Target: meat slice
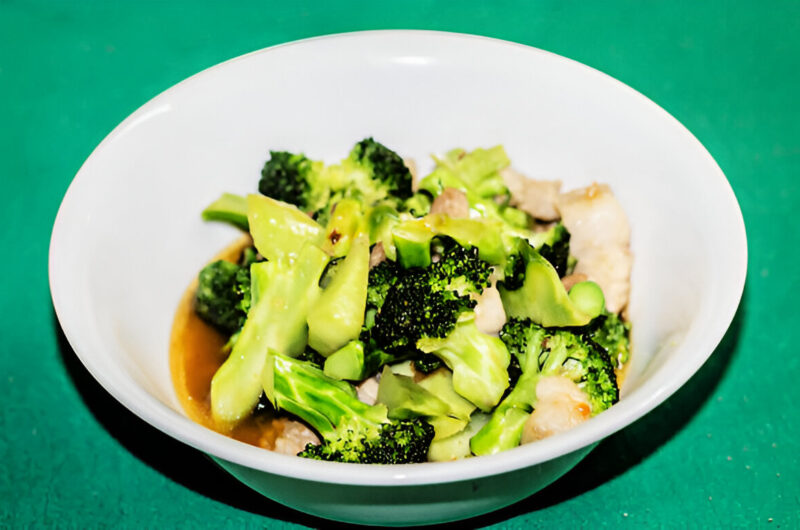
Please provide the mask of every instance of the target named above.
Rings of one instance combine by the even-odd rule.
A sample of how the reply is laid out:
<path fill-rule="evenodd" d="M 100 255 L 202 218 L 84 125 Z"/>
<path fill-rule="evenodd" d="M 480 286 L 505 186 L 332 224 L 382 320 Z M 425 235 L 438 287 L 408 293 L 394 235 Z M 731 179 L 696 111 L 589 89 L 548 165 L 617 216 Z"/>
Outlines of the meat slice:
<path fill-rule="evenodd" d="M 527 443 L 542 439 L 574 427 L 591 417 L 591 408 L 584 394 L 573 381 L 565 377 L 559 376 L 549 376 L 541 379 L 538 383 L 536 389 L 537 401 L 535 409 L 526 422 L 520 443 Z"/>
<path fill-rule="evenodd" d="M 560 217 L 557 205 L 561 185 L 561 181 L 544 181 L 532 180 L 511 168 L 504 168 L 500 173 L 512 196 L 511 205 L 516 207 L 526 212 L 536 219 L 543 221 L 555 221 Z"/>
<path fill-rule="evenodd" d="M 274 444 L 274 451 L 280 453 L 288 455 L 295 455 L 304 450 L 308 443 L 316 445 L 321 442 L 314 432 L 302 423 L 292 420 L 285 420 L 282 432 L 277 437 Z"/>
<path fill-rule="evenodd" d="M 430 211 L 431 214 L 444 214 L 452 218 L 464 218 L 469 217 L 469 203 L 466 196 L 462 191 L 455 188 L 445 188 L 440 195 L 433 200 Z"/>
<path fill-rule="evenodd" d="M 558 208 L 562 217 L 562 222 L 570 232 L 570 253 L 578 260 L 573 274 L 582 274 L 599 284 L 603 291 L 606 301 L 606 308 L 612 312 L 619 312 L 627 306 L 630 289 L 630 277 L 632 265 L 632 256 L 630 250 L 630 228 L 624 211 L 607 185 L 593 184 L 587 187 L 575 190 L 559 195 Z"/>

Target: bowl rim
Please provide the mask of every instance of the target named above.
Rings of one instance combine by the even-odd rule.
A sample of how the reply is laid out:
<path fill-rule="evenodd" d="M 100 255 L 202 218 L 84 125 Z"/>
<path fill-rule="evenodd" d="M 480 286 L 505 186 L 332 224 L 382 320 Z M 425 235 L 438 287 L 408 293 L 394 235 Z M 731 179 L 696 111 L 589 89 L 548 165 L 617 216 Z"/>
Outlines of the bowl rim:
<path fill-rule="evenodd" d="M 747 268 L 747 241 L 742 213 L 730 183 L 708 151 L 684 125 L 657 104 L 628 85 L 596 69 L 574 60 L 528 45 L 480 35 L 442 31 L 401 29 L 360 31 L 322 35 L 278 44 L 237 56 L 202 70 L 157 94 L 124 119 L 98 144 L 75 175 L 66 192 L 57 213 L 51 235 L 48 268 L 52 301 L 59 323 L 69 322 L 67 303 L 60 294 L 59 283 L 68 279 L 68 273 L 59 267 L 59 256 L 66 246 L 61 235 L 78 183 L 82 182 L 85 166 L 163 96 L 182 89 L 231 63 L 287 47 L 305 46 L 323 41 L 391 37 L 445 39 L 508 47 L 566 62 L 588 74 L 601 76 L 642 103 L 650 106 L 679 128 L 706 156 L 710 165 L 707 176 L 721 180 L 727 202 L 735 216 L 736 226 L 731 226 L 730 242 L 739 261 L 729 264 L 736 282 L 729 286 L 734 295 L 729 305 L 716 313 L 715 326 L 707 330 L 694 346 L 699 355 L 695 355 L 668 379 L 657 385 L 652 381 L 647 381 L 633 393 L 643 395 L 642 399 L 624 399 L 603 413 L 570 430 L 549 438 L 493 455 L 450 462 L 379 466 L 315 461 L 275 453 L 240 442 L 201 426 L 133 384 L 122 385 L 104 372 L 87 352 L 89 345 L 84 336 L 62 324 L 63 332 L 80 361 L 105 390 L 137 416 L 168 435 L 208 454 L 242 466 L 273 474 L 318 482 L 355 485 L 405 486 L 453 482 L 500 474 L 531 466 L 569 454 L 595 443 L 629 425 L 655 408 L 681 387 L 701 367 L 714 351 L 732 322 L 743 293 Z"/>

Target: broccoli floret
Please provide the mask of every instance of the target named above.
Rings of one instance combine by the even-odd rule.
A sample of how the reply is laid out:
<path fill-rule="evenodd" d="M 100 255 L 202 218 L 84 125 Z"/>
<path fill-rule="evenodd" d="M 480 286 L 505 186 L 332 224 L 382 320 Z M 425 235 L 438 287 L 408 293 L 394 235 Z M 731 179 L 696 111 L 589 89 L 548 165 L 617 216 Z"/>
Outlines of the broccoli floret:
<path fill-rule="evenodd" d="M 621 366 L 629 360 L 630 354 L 630 323 L 622 320 L 618 314 L 605 312 L 593 320 L 586 328 L 583 332 L 592 340 L 605 349 L 611 359 L 617 366 Z"/>
<path fill-rule="evenodd" d="M 350 154 L 351 160 L 368 169 L 372 180 L 377 182 L 385 190 L 386 194 L 401 200 L 409 199 L 412 195 L 412 177 L 402 158 L 396 153 L 370 137 L 359 142 L 355 145 Z"/>
<path fill-rule="evenodd" d="M 513 238 L 508 246 L 503 269 L 503 277 L 502 284 L 505 289 L 511 291 L 518 289 L 524 284 L 526 268 L 531 253 L 530 249 L 534 249 L 546 260 L 552 265 L 559 277 L 563 277 L 568 273 L 572 263 L 572 259 L 569 254 L 569 248 L 570 234 L 564 225 L 557 223 L 547 231 L 529 234 L 525 237 L 520 237 Z M 522 232 L 518 232 L 520 236 L 526 235 Z"/>
<path fill-rule="evenodd" d="M 414 367 L 416 370 L 424 374 L 430 374 L 443 366 L 445 364 L 438 358 L 431 355 L 426 355 L 424 352 L 413 359 Z"/>
<path fill-rule="evenodd" d="M 424 268 L 404 269 L 394 262 L 385 261 L 369 270 L 366 309 L 364 323 L 359 337 L 364 347 L 364 376 L 386 363 L 409 359 L 414 360 L 416 368 L 424 373 L 430 373 L 441 366 L 441 361 L 418 350 L 414 344 L 422 337 L 444 338 L 453 329 L 460 314 L 473 308 L 475 303 L 468 294 L 478 294 L 489 284 L 490 266 L 479 258 L 476 247 L 461 247 L 453 239 L 443 238 L 436 243 L 441 253 L 439 261 Z"/>
<path fill-rule="evenodd" d="M 427 460 L 427 452 L 434 435 L 434 428 L 423 419 L 389 421 L 385 405 L 368 405 L 358 400 L 357 395 L 351 384 L 328 377 L 312 364 L 295 360 L 274 352 L 270 355 L 271 373 L 271 384 L 265 384 L 264 392 L 276 408 L 298 416 L 316 430 L 323 440 L 320 445 L 309 444 L 298 456 L 319 460 L 375 464 L 398 464 L 423 462 Z"/>
<path fill-rule="evenodd" d="M 330 192 L 322 174 L 322 164 L 311 160 L 302 154 L 295 154 L 283 151 L 270 151 L 270 158 L 265 164 L 261 172 L 261 178 L 259 182 L 259 190 L 263 195 L 292 204 L 306 212 L 314 212 L 326 206 Z"/>
<path fill-rule="evenodd" d="M 327 204 L 316 213 L 316 217 L 319 222 L 325 222 L 330 215 L 331 208 L 339 201 L 345 199 L 355 199 L 366 209 L 378 205 L 386 205 L 398 211 L 402 209 L 405 200 L 412 196 L 411 184 L 412 180 L 411 174 L 398 154 L 371 138 L 356 143 L 348 157 L 338 164 L 325 168 L 323 179 L 331 192 Z"/>
<path fill-rule="evenodd" d="M 471 310 L 476 304 L 469 294 L 479 294 L 487 285 L 491 266 L 478 257 L 477 249 L 461 246 L 449 239 L 439 261 L 424 268 L 399 269 L 400 273 L 387 293 L 383 304 L 376 314 L 370 336 L 382 350 L 392 352 L 415 351 L 415 344 L 421 337 L 444 338 L 453 330 L 460 314 Z"/>
<path fill-rule="evenodd" d="M 246 318 L 250 303 L 250 280 L 249 267 L 243 267 L 227 261 L 219 260 L 208 265 L 201 270 L 198 277 L 198 285 L 195 296 L 195 310 L 198 316 L 226 334 L 230 334 L 241 328 Z"/>
<path fill-rule="evenodd" d="M 546 329 L 528 320 L 511 319 L 501 331 L 500 336 L 514 354 L 520 357 L 522 366 L 527 365 L 529 361 L 525 355 L 536 355 L 539 371 L 544 375 L 562 375 L 568 377 L 582 389 L 589 400 L 593 415 L 603 411 L 618 401 L 619 391 L 614 370 L 614 364 L 605 349 L 589 337 L 576 332 L 571 329 Z"/>
<path fill-rule="evenodd" d="M 546 329 L 528 320 L 510 319 L 500 332 L 500 337 L 514 357 L 518 360 L 522 372 L 515 386 L 492 413 L 490 420 L 471 440 L 472 452 L 478 455 L 491 454 L 514 447 L 519 444 L 524 425 L 537 403 L 536 386 L 541 378 L 547 376 L 561 376 L 571 379 L 585 394 L 594 416 L 618 401 L 619 391 L 613 365 L 605 350 L 587 337 L 570 329 Z"/>
<path fill-rule="evenodd" d="M 368 279 L 367 306 L 376 310 L 382 307 L 389 290 L 395 282 L 399 273 L 399 269 L 395 262 L 386 260 L 370 269 Z"/>
<path fill-rule="evenodd" d="M 461 149 L 450 150 L 443 158 L 435 158 L 436 164 L 435 170 L 420 181 L 419 189 L 435 196 L 440 195 L 445 188 L 455 188 L 464 192 L 471 210 L 483 216 L 501 221 L 508 229 L 527 229 L 531 222 L 531 218 L 526 212 L 509 206 L 510 193 L 500 173 L 510 163 L 503 146 L 496 146 L 488 149 L 479 148 L 469 153 Z"/>
<path fill-rule="evenodd" d="M 567 274 L 569 262 L 569 249 L 570 233 L 563 224 L 558 223 L 549 230 L 542 234 L 542 245 L 536 248 L 542 256 L 551 263 L 560 277 L 564 277 Z"/>

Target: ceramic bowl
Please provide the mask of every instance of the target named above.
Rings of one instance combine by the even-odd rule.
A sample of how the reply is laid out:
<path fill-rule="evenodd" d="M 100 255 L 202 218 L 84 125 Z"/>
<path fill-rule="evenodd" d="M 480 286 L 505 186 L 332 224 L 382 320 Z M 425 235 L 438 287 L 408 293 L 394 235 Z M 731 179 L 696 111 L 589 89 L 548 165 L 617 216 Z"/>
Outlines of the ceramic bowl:
<path fill-rule="evenodd" d="M 682 125 L 650 100 L 623 84 L 591 68 L 538 49 L 475 36 L 420 31 L 379 31 L 329 36 L 285 44 L 236 58 L 197 74 L 147 102 L 110 133 L 79 170 L 63 201 L 52 233 L 49 267 L 53 302 L 63 330 L 79 358 L 108 392 L 141 418 L 171 436 L 212 456 L 235 477 L 272 499 L 313 515 L 358 523 L 405 525 L 453 520 L 491 511 L 529 496 L 572 468 L 597 442 L 646 414 L 683 385 L 711 354 L 729 326 L 741 296 L 746 270 L 746 240 L 741 212 L 727 180 L 708 152 Z M 200 210 L 224 191 L 244 194 L 256 189 L 259 172 L 271 148 L 303 151 L 313 158 L 335 161 L 365 136 L 372 136 L 429 170 L 429 155 L 456 147 L 504 145 L 515 168 L 533 178 L 559 179 L 567 189 L 595 182 L 609 183 L 629 217 L 635 258 L 629 314 L 633 324 L 633 359 L 620 403 L 573 430 L 493 456 L 455 462 L 396 466 L 366 466 L 312 461 L 273 453 L 222 436 L 190 421 L 181 410 L 170 379 L 168 353 L 171 323 L 181 295 L 198 269 L 238 236 L 233 228 L 201 221 Z"/>

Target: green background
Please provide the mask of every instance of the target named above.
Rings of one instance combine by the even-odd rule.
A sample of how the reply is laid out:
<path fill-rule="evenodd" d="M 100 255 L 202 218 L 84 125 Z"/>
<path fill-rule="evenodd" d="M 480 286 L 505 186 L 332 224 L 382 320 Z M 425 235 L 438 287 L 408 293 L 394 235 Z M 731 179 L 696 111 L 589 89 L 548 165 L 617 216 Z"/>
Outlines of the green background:
<path fill-rule="evenodd" d="M 800 353 L 792 340 L 798 324 L 796 305 L 800 278 L 797 213 L 800 209 L 800 105 L 798 101 L 800 54 L 800 2 L 594 2 L 588 3 L 536 2 L 243 2 L 218 4 L 194 2 L 0 2 L 0 149 L 2 281 L 0 338 L 0 526 L 131 527 L 285 527 L 329 525 L 259 497 L 217 469 L 204 456 L 155 431 L 122 408 L 91 379 L 65 341 L 52 311 L 47 280 L 48 241 L 57 207 L 74 174 L 93 149 L 116 124 L 151 97 L 193 73 L 237 55 L 282 42 L 323 34 L 378 28 L 422 28 L 481 34 L 533 45 L 588 64 L 638 89 L 683 122 L 711 152 L 732 184 L 743 210 L 749 238 L 749 269 L 743 303 L 724 341 L 704 368 L 670 400 L 643 419 L 602 443 L 581 465 L 543 492 L 504 510 L 468 522 L 470 526 L 524 527 L 731 526 L 800 527 L 799 403 Z"/>

